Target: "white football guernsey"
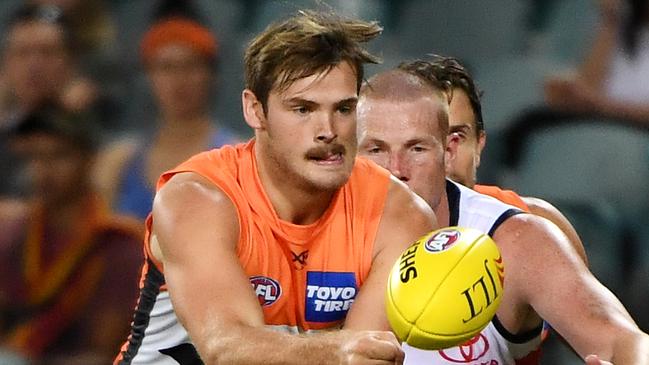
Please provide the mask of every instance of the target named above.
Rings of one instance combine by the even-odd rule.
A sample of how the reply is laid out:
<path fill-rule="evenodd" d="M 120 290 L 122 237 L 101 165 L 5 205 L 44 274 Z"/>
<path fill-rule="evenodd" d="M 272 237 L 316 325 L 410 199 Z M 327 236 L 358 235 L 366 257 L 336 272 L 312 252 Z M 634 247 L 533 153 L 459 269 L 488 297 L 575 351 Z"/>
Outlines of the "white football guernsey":
<path fill-rule="evenodd" d="M 526 333 L 518 334 L 511 334 L 502 325 L 495 316 L 487 327 L 475 337 L 460 346 L 437 351 L 427 351 L 416 349 L 404 343 L 403 348 L 406 354 L 405 365 L 456 365 L 460 364 L 483 365 L 525 365 L 538 363 L 538 352 L 542 339 L 542 325 L 535 329 Z M 512 215 L 523 213 L 517 208 L 506 204 L 494 198 L 476 192 L 463 186 L 447 180 L 446 188 L 449 205 L 449 214 L 450 226 L 467 227 L 477 229 L 492 236 L 497 227 Z"/>

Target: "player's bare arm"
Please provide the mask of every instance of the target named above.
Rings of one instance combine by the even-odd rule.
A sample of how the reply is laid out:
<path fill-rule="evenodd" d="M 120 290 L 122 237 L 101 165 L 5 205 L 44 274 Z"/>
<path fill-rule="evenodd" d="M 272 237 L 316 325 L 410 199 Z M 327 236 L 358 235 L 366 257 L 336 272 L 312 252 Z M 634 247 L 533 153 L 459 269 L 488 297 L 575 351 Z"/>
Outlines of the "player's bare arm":
<path fill-rule="evenodd" d="M 586 252 L 582 242 L 577 232 L 568 219 L 555 207 L 547 201 L 533 197 L 521 197 L 521 198 L 529 208 L 532 213 L 547 219 L 559 227 L 568 238 L 573 247 L 585 263 L 588 264 L 588 261 Z"/>
<path fill-rule="evenodd" d="M 173 177 L 158 193 L 153 208 L 154 221 L 152 233 L 152 252 L 163 263 L 167 285 L 176 314 L 194 342 L 203 361 L 207 364 L 301 364 L 308 363 L 331 364 L 388 364 L 401 363 L 402 355 L 395 340 L 382 332 L 358 331 L 340 331 L 317 336 L 296 336 L 272 331 L 265 328 L 262 310 L 236 255 L 236 246 L 239 236 L 239 224 L 235 207 L 223 192 L 209 183 L 204 178 L 192 173 L 182 173 Z"/>
<path fill-rule="evenodd" d="M 385 311 L 385 297 L 387 281 L 391 268 L 405 249 L 422 236 L 438 227 L 434 213 L 425 201 L 411 191 L 407 186 L 391 176 L 391 183 L 375 242 L 372 267 L 369 276 L 359 292 L 358 296 L 347 317 L 344 328 L 357 329 L 373 329 L 390 330 Z"/>
<path fill-rule="evenodd" d="M 530 214 L 524 214 L 511 217 L 497 229 L 494 238 L 501 250 L 505 264 L 505 292 L 498 315 L 504 325 L 510 332 L 517 333 L 538 315 L 551 324 L 584 359 L 591 354 L 617 365 L 649 363 L 649 336 L 641 332 L 617 298 L 592 275 L 563 232 L 555 225 L 546 219 Z"/>

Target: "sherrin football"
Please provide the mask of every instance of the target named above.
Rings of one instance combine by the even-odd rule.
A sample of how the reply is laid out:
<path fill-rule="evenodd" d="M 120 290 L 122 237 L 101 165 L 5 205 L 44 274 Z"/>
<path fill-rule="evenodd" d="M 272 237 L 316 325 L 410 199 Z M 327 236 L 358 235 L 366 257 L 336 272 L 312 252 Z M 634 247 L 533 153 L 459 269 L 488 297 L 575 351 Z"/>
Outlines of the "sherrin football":
<path fill-rule="evenodd" d="M 469 340 L 486 327 L 496 313 L 503 295 L 504 267 L 498 248 L 492 239 L 478 230 L 460 227 L 447 227 L 429 233 L 422 237 L 405 250 L 392 268 L 388 281 L 386 300 L 387 317 L 394 332 L 402 341 L 414 347 L 426 350 L 436 350 L 455 346 Z"/>

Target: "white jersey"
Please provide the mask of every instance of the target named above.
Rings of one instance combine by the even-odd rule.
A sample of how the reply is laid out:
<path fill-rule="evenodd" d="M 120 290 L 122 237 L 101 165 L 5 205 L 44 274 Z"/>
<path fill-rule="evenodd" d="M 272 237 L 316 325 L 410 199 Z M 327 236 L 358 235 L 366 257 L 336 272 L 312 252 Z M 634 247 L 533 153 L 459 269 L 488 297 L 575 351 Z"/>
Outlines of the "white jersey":
<path fill-rule="evenodd" d="M 487 327 L 474 338 L 459 346 L 438 351 L 430 351 L 420 350 L 404 344 L 403 348 L 406 354 L 405 365 L 454 365 L 461 364 L 484 365 L 495 365 L 536 364 L 535 355 L 541 344 L 543 326 L 523 334 L 511 334 L 502 325 L 495 316 Z M 494 198 L 481 194 L 448 180 L 446 187 L 449 205 L 449 225 L 472 228 L 477 229 L 492 236 L 497 227 L 508 218 L 522 212 L 517 208 L 506 204 Z"/>

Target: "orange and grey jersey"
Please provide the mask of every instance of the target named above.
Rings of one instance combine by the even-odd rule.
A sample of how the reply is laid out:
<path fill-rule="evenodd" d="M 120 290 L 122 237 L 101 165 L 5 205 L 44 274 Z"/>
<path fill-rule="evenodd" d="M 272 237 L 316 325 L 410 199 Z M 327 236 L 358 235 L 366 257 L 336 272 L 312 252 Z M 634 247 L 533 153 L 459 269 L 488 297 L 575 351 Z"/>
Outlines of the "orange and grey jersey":
<path fill-rule="evenodd" d="M 240 225 L 239 239 L 236 250 L 239 261 L 249 278 L 251 290 L 256 294 L 263 312 L 266 325 L 273 329 L 295 333 L 323 330 L 342 326 L 347 313 L 371 268 L 374 243 L 389 187 L 389 173 L 368 160 L 357 158 L 348 182 L 336 193 L 328 209 L 316 222 L 308 225 L 295 225 L 278 217 L 259 179 L 254 152 L 255 144 L 254 140 L 245 144 L 213 150 L 197 155 L 161 177 L 158 186 L 159 190 L 175 173 L 194 172 L 204 177 L 226 194 L 235 205 Z M 141 296 L 130 337 L 116 360 L 115 364 L 201 364 L 187 332 L 178 321 L 164 284 L 164 267 L 151 256 L 148 238 L 153 217 L 148 217 L 145 244 L 148 260 L 143 273 Z"/>
<path fill-rule="evenodd" d="M 441 365 L 474 364 L 499 365 L 527 365 L 538 364 L 539 349 L 542 339 L 542 325 L 535 329 L 526 333 L 516 334 L 509 333 L 495 316 L 485 329 L 476 336 L 462 345 L 438 351 L 428 351 L 420 350 L 404 344 L 403 348 L 406 353 L 405 365 Z M 446 190 L 449 204 L 450 226 L 456 226 L 474 228 L 492 236 L 496 229 L 507 219 L 516 214 L 523 213 L 520 209 L 502 202 L 492 197 L 478 193 L 461 185 L 447 180 Z"/>

